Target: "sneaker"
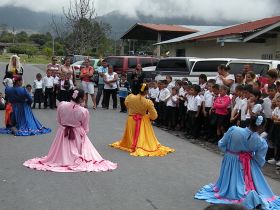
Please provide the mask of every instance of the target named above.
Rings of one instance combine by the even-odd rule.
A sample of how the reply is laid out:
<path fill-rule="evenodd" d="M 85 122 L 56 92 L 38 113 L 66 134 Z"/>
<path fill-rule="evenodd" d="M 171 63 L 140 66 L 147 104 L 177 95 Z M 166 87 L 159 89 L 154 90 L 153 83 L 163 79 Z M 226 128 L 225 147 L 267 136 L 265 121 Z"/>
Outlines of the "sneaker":
<path fill-rule="evenodd" d="M 270 164 L 275 165 L 276 164 L 276 160 L 274 159 L 275 158 L 271 159 L 267 161 L 269 165 Z M 277 164 L 279 162 L 278 160 Z"/>
<path fill-rule="evenodd" d="M 280 167 L 280 161 L 277 161 L 276 163 L 277 164 L 275 165 Z"/>

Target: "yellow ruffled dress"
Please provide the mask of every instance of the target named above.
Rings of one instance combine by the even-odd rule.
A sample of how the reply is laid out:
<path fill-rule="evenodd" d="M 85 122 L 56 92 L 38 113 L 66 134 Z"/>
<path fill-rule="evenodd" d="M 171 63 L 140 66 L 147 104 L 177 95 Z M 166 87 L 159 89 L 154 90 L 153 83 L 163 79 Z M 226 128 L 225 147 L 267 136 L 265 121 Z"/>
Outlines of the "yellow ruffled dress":
<path fill-rule="evenodd" d="M 157 117 L 157 113 L 151 100 L 147 99 L 139 94 L 137 95 L 130 94 L 125 100 L 125 104 L 128 109 L 129 116 L 127 120 L 124 134 L 122 140 L 121 140 L 109 145 L 115 148 L 130 152 L 130 155 L 135 156 L 163 156 L 175 151 L 174 149 L 161 145 L 157 139 L 151 124 L 151 120 L 155 120 Z M 136 126 L 136 122 L 135 118 L 136 114 L 142 118 L 140 123 L 140 127 L 139 131 L 136 145 L 132 145 L 136 142 L 134 141 Z"/>

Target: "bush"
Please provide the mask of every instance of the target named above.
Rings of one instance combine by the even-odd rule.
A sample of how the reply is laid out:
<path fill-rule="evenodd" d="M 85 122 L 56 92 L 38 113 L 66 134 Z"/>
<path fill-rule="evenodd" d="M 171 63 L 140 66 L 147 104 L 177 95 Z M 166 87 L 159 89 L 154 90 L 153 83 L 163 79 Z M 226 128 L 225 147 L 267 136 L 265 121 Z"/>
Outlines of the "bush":
<path fill-rule="evenodd" d="M 48 47 L 44 47 L 43 49 L 43 53 L 48 57 L 51 57 L 52 55 L 52 49 Z"/>

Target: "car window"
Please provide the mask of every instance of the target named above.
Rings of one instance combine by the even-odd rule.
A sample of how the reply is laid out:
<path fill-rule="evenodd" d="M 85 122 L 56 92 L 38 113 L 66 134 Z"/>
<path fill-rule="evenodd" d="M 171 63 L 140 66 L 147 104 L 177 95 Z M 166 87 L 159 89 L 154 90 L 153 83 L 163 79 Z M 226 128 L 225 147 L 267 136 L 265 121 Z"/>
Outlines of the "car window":
<path fill-rule="evenodd" d="M 269 65 L 267 64 L 257 64 L 251 63 L 253 70 L 256 73 L 254 74 L 261 75 L 265 75 L 268 69 L 269 69 Z M 230 63 L 229 65 L 230 69 L 230 73 L 235 74 L 242 73 L 243 71 L 243 65 L 244 67 L 245 63 Z"/>
<path fill-rule="evenodd" d="M 95 62 L 95 60 L 90 60 L 90 65 L 93 66 L 94 66 Z"/>
<path fill-rule="evenodd" d="M 193 64 L 193 67 L 192 72 L 217 72 L 217 67 L 222 64 L 226 65 L 227 63 L 227 61 L 197 61 L 197 62 Z"/>
<path fill-rule="evenodd" d="M 153 61 L 153 66 L 157 66 L 157 65 L 159 61 L 159 59 L 152 59 Z"/>
<path fill-rule="evenodd" d="M 136 68 L 137 64 L 137 59 L 135 58 L 128 58 L 128 68 Z"/>
<path fill-rule="evenodd" d="M 113 66 L 115 68 L 123 68 L 123 60 L 124 60 L 123 58 L 119 58 L 109 57 L 110 58 L 106 58 L 105 60 L 108 64 Z"/>
<path fill-rule="evenodd" d="M 160 60 L 157 66 L 157 69 L 165 69 L 167 71 L 177 71 L 179 70 L 186 71 L 186 68 L 188 71 L 188 67 L 186 61 L 187 60 L 179 59 L 168 59 L 166 60 Z"/>
<path fill-rule="evenodd" d="M 153 65 L 152 60 L 149 58 L 141 58 L 140 61 L 142 67 L 148 67 Z"/>

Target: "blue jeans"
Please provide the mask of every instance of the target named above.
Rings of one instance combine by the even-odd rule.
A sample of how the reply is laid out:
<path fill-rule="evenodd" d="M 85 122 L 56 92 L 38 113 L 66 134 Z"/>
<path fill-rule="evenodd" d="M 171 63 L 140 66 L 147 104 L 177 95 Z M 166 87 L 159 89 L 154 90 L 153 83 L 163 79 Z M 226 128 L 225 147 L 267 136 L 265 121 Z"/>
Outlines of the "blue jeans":
<path fill-rule="evenodd" d="M 98 84 L 98 88 L 96 98 L 96 106 L 100 105 L 99 104 L 100 99 L 102 94 L 104 90 L 104 84 Z M 104 101 L 104 97 L 103 95 L 102 103 L 102 107 L 104 107 L 105 106 Z"/>

